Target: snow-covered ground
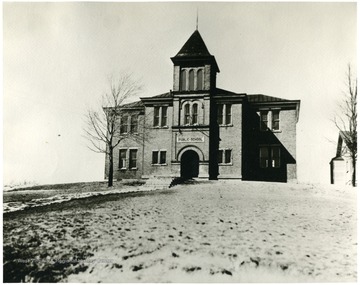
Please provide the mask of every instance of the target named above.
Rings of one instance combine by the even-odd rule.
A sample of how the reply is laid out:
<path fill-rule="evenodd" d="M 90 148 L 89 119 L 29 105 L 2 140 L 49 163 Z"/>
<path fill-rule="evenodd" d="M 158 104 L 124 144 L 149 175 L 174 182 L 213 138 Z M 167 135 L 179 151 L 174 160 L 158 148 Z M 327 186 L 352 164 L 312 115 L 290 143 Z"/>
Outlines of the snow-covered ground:
<path fill-rule="evenodd" d="M 24 188 L 20 190 L 15 189 L 7 190 L 4 194 L 5 201 L 3 203 L 3 212 L 6 213 L 13 212 L 36 207 L 60 203 L 76 199 L 81 199 L 95 196 L 130 193 L 130 192 L 149 191 L 156 190 L 156 188 L 146 185 L 142 185 L 136 181 L 134 182 L 140 185 L 133 186 L 129 186 L 121 184 L 115 182 L 114 187 L 108 188 L 105 183 L 99 187 L 92 187 L 92 183 L 84 183 L 86 186 L 80 191 L 73 186 L 71 188 L 63 189 L 51 189 L 41 190 L 43 189 L 36 190 Z"/>
<path fill-rule="evenodd" d="M 352 188 L 341 189 L 331 186 L 323 187 L 310 185 L 232 181 L 208 181 L 192 185 L 179 185 L 168 190 L 101 196 L 79 200 L 74 200 L 59 204 L 6 214 L 4 218 L 4 276 L 10 278 L 12 274 L 24 274 L 23 281 L 102 282 L 340 282 L 355 282 L 357 277 L 356 266 L 356 190 Z"/>

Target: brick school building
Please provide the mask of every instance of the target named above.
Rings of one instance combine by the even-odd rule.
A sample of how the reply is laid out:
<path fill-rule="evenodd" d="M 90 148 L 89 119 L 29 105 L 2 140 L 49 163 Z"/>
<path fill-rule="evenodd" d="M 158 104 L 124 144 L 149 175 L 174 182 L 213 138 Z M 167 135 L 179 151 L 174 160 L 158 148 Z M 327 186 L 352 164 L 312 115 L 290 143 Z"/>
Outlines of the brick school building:
<path fill-rule="evenodd" d="M 120 135 L 125 137 L 114 151 L 114 179 L 161 177 L 175 177 L 213 179 L 235 179 L 284 182 L 295 181 L 297 177 L 296 156 L 296 126 L 299 116 L 300 101 L 284 99 L 261 94 L 245 94 L 217 88 L 216 79 L 220 71 L 216 59 L 208 50 L 198 30 L 196 30 L 176 55 L 171 58 L 173 65 L 173 86 L 171 91 L 156 96 L 143 98 L 139 101 L 122 105 L 120 122 L 121 126 Z M 133 140 L 131 134 L 140 135 L 141 140 Z M 108 158 L 106 158 L 105 169 L 105 177 L 108 173 Z"/>

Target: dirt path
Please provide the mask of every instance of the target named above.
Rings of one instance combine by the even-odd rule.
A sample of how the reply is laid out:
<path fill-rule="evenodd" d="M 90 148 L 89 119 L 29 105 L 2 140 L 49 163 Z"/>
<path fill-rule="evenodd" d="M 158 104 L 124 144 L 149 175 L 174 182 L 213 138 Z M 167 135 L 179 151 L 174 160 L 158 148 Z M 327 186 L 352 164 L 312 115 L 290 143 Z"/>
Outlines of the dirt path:
<path fill-rule="evenodd" d="M 21 281 L 114 282 L 253 282 L 356 281 L 356 196 L 352 194 L 328 192 L 314 187 L 282 184 L 232 182 L 216 182 L 187 186 L 177 186 L 169 190 L 146 193 L 137 193 L 88 198 L 11 214 L 4 215 L 4 275 L 7 280 Z"/>

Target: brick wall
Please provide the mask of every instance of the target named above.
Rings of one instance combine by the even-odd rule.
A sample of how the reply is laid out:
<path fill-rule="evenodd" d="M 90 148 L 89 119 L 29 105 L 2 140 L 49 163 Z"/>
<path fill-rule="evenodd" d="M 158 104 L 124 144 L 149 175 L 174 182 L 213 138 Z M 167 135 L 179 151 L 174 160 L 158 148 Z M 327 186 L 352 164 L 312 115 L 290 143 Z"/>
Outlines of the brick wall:
<path fill-rule="evenodd" d="M 143 177 L 158 176 L 172 176 L 171 171 L 171 158 L 172 132 L 171 128 L 173 115 L 173 107 L 169 106 L 167 112 L 167 127 L 153 127 L 154 122 L 153 113 L 154 107 L 146 107 L 145 112 L 146 122 L 146 130 L 147 132 L 144 150 Z M 153 151 L 159 151 L 162 150 L 166 150 L 166 165 L 152 165 L 152 155 Z"/>
<path fill-rule="evenodd" d="M 139 110 L 135 110 L 133 111 L 126 111 L 122 114 L 129 116 L 134 115 L 138 116 L 138 132 L 134 134 L 128 133 L 121 136 L 121 142 L 114 148 L 113 153 L 113 167 L 114 171 L 113 176 L 115 180 L 124 179 L 130 178 L 135 179 L 141 178 L 142 169 L 143 143 L 143 128 L 144 116 L 139 114 Z M 129 165 L 129 161 L 130 149 L 137 149 L 137 155 L 136 168 L 130 169 Z M 126 150 L 126 166 L 124 169 L 120 169 L 119 159 L 120 155 L 120 149 Z M 105 178 L 109 177 L 108 176 L 109 168 L 109 158 L 106 154 L 105 163 Z M 130 126 L 130 118 L 128 121 L 128 129 Z M 114 137 L 114 142 L 116 142 L 118 138 Z M 120 124 L 120 118 L 117 123 Z"/>
<path fill-rule="evenodd" d="M 226 164 L 219 165 L 219 179 L 224 178 L 242 178 L 242 104 L 232 104 L 232 126 L 220 126 L 219 132 L 220 138 L 219 149 L 232 149 L 232 159 L 231 164 L 226 165 Z"/>

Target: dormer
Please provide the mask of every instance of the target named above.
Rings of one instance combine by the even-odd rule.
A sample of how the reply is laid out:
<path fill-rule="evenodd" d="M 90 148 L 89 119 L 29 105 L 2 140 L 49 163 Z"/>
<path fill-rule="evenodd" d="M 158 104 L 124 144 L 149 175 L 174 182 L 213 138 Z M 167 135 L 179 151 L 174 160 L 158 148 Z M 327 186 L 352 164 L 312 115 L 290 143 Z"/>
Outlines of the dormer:
<path fill-rule="evenodd" d="M 173 90 L 174 92 L 185 93 L 191 93 L 201 91 L 209 91 L 216 87 L 216 73 L 220 72 L 214 56 L 210 54 L 198 30 L 195 31 L 176 55 L 170 59 L 174 62 Z"/>

